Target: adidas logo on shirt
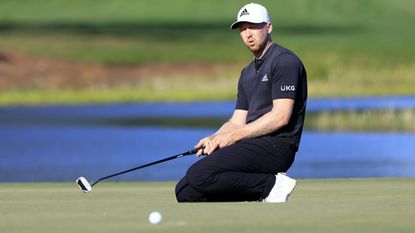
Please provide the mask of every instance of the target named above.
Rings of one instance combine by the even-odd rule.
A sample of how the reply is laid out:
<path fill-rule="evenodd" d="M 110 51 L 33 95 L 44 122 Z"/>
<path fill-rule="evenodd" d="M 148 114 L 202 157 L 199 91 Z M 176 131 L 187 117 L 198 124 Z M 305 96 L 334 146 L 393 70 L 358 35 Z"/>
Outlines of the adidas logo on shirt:
<path fill-rule="evenodd" d="M 262 80 L 260 81 L 265 82 L 269 81 L 267 75 L 268 74 L 265 74 L 262 79 Z"/>
<path fill-rule="evenodd" d="M 249 15 L 249 13 L 246 8 L 240 13 L 239 17 L 241 17 L 245 15 Z"/>

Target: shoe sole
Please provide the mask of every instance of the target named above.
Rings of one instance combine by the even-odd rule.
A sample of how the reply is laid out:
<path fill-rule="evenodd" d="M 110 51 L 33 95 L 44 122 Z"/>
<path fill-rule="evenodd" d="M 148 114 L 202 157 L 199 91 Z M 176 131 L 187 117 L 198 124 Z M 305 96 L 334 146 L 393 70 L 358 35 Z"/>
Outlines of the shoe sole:
<path fill-rule="evenodd" d="M 290 191 L 288 193 L 284 202 L 286 202 L 291 194 L 294 190 L 296 186 L 297 181 L 296 183 L 295 179 L 293 183 L 292 181 L 293 184 L 291 186 L 293 187 L 290 187 Z"/>

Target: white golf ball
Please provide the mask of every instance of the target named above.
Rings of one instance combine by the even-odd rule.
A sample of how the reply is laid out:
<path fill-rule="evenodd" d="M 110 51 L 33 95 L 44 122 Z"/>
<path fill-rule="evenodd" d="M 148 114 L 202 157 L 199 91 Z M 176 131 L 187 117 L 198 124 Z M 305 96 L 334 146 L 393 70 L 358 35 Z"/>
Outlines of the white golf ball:
<path fill-rule="evenodd" d="M 148 221 L 152 224 L 159 224 L 162 220 L 162 214 L 160 212 L 154 211 L 155 212 L 151 212 L 148 219 L 150 220 Z"/>

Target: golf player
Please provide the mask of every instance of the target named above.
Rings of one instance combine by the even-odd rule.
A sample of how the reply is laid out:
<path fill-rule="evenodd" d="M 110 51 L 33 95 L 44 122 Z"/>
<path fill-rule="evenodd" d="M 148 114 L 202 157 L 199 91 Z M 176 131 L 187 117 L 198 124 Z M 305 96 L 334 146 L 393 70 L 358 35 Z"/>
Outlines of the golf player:
<path fill-rule="evenodd" d="M 201 139 L 195 146 L 196 148 L 205 147 L 198 151 L 197 155 L 207 155 L 191 166 L 184 177 L 176 184 L 176 197 L 179 202 L 206 202 L 241 201 L 286 202 L 297 182 L 285 174 L 293 162 L 300 143 L 306 109 L 307 91 L 306 71 L 300 59 L 291 51 L 271 40 L 271 33 L 273 29 L 267 9 L 262 5 L 251 3 L 242 7 L 237 15 L 237 21 L 231 25 L 231 29 L 238 29 L 243 42 L 254 55 L 253 60 L 242 70 L 238 84 L 238 91 L 235 109 L 230 119 L 214 134 Z"/>

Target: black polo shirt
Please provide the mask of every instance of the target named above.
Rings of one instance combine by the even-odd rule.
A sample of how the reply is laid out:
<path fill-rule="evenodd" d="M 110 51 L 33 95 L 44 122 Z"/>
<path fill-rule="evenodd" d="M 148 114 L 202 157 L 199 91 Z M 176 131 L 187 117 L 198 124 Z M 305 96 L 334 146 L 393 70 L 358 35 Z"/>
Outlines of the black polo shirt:
<path fill-rule="evenodd" d="M 255 59 L 246 67 L 242 70 L 238 85 L 238 91 L 236 109 L 248 110 L 247 123 L 254 121 L 266 113 L 271 111 L 273 105 L 272 101 L 276 99 L 281 99 L 285 98 L 294 99 L 294 108 L 289 123 L 284 127 L 271 134 L 272 137 L 285 137 L 298 149 L 301 137 L 305 115 L 307 95 L 307 77 L 305 68 L 300 59 L 291 51 L 277 44 L 273 43 L 269 48 L 261 59 Z"/>

